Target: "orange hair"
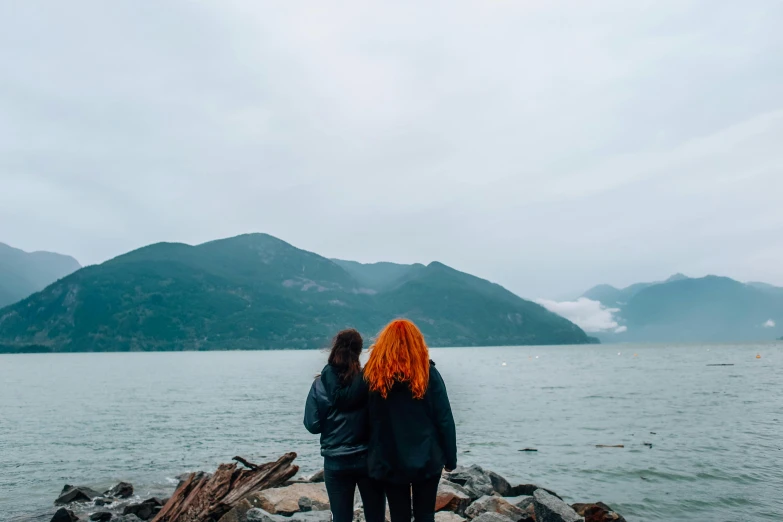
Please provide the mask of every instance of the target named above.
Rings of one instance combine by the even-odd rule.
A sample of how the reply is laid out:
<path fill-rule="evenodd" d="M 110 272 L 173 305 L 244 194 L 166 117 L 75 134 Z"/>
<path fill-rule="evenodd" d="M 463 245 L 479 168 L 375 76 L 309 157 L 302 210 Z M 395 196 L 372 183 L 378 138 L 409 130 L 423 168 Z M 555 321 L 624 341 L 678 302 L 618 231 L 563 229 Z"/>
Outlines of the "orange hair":
<path fill-rule="evenodd" d="M 429 380 L 429 359 L 428 348 L 422 334 L 413 322 L 406 319 L 398 319 L 391 322 L 382 330 L 370 351 L 369 359 L 364 369 L 364 376 L 369 385 L 370 390 L 378 392 L 385 399 L 395 382 L 407 382 L 414 397 L 421 400 L 426 392 Z"/>

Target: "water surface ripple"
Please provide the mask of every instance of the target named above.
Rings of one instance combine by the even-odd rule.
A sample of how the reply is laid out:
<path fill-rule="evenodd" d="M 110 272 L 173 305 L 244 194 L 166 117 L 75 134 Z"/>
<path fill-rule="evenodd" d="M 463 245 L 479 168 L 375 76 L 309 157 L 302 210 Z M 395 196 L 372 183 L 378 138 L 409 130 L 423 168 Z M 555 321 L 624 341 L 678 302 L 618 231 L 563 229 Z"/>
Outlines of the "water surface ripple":
<path fill-rule="evenodd" d="M 446 381 L 457 421 L 460 463 L 485 465 L 518 482 L 532 482 L 554 489 L 570 501 L 605 501 L 632 521 L 783 520 L 783 344 L 746 345 L 514 347 L 431 350 Z M 0 519 L 25 519 L 50 507 L 64 483 L 105 487 L 124 479 L 135 484 L 139 496 L 170 493 L 174 476 L 187 470 L 211 469 L 237 455 L 261 462 L 292 450 L 299 454 L 298 463 L 306 473 L 320 467 L 317 440 L 301 427 L 304 400 L 314 374 L 319 371 L 327 356 L 322 352 L 250 352 L 0 355 Z M 596 444 L 624 444 L 624 448 L 595 448 Z M 708 367 L 711 362 L 735 365 Z M 518 451 L 532 446 L 538 453 Z"/>

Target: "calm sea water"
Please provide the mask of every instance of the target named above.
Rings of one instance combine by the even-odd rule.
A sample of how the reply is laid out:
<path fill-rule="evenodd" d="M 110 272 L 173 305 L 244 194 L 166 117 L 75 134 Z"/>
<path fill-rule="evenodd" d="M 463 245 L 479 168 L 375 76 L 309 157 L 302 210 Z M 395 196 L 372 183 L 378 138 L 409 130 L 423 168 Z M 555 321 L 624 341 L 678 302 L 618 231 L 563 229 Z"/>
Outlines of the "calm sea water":
<path fill-rule="evenodd" d="M 533 482 L 555 490 L 570 501 L 605 501 L 633 521 L 728 521 L 783 520 L 783 344 L 760 345 L 511 347 L 431 350 L 447 384 L 457 422 L 460 464 L 478 463 L 518 482 Z M 239 454 L 253 461 L 266 461 L 293 450 L 304 473 L 319 470 L 318 441 L 302 428 L 303 404 L 312 379 L 327 359 L 323 352 L 246 352 L 19 355 L 0 357 L 0 520 L 24 519 L 49 508 L 65 482 L 103 488 L 122 480 L 133 482 L 140 496 L 171 493 L 175 475 L 191 470 L 209 470 Z M 624 449 L 598 449 L 596 444 L 624 444 Z M 729 363 L 735 366 L 706 366 L 711 363 Z M 518 451 L 530 447 L 539 449 L 536 453 Z"/>

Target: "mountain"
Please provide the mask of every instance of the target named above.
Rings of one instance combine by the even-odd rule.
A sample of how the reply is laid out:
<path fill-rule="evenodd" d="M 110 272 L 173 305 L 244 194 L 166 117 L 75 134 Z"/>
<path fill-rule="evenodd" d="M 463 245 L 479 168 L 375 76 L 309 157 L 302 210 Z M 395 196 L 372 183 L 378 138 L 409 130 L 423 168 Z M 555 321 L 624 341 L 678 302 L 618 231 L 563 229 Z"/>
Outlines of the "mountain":
<path fill-rule="evenodd" d="M 585 292 L 582 296 L 595 301 L 598 301 L 610 308 L 619 306 L 623 306 L 628 303 L 632 297 L 642 290 L 658 284 L 674 282 L 689 279 L 684 275 L 679 273 L 669 277 L 666 281 L 660 282 L 637 283 L 622 289 L 616 288 L 610 285 L 604 284 L 596 286 Z"/>
<path fill-rule="evenodd" d="M 35 252 L 29 253 L 0 243 L 0 308 L 18 301 L 44 288 L 55 281 L 81 268 L 78 262 L 72 257 L 49 252 Z"/>
<path fill-rule="evenodd" d="M 644 283 L 620 290 L 618 295 L 606 291 L 600 300 L 604 306 L 619 309 L 615 316 L 619 323 L 628 329 L 624 332 L 600 335 L 601 341 L 642 342 L 720 342 L 773 340 L 783 332 L 783 288 L 761 283 L 742 283 L 726 277 L 710 276 L 699 278 L 689 278 L 679 275 L 659 283 Z M 589 293 L 594 296 L 598 295 L 594 287 Z"/>
<path fill-rule="evenodd" d="M 393 317 L 406 316 L 418 323 L 432 346 L 451 346 L 588 343 L 592 340 L 574 324 L 536 304 L 520 298 L 500 286 L 437 263 L 426 265 L 361 264 L 341 261 L 335 262 L 265 234 L 251 234 L 194 246 L 170 243 L 153 244 L 96 266 L 86 267 L 18 303 L 0 311 L 0 351 L 101 351 L 217 349 L 322 348 L 339 329 L 354 326 L 369 338 Z"/>

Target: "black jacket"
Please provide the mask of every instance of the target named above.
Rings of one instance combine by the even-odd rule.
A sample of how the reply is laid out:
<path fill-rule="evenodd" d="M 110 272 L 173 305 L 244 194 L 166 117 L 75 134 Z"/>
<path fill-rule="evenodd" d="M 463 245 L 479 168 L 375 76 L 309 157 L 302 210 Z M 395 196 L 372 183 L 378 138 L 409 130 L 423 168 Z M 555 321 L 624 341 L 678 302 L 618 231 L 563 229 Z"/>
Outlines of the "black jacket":
<path fill-rule="evenodd" d="M 422 399 L 414 399 L 407 383 L 396 382 L 384 400 L 378 392 L 367 392 L 366 381 L 355 382 L 349 387 L 336 389 L 335 400 L 340 408 L 361 407 L 362 397 L 367 397 L 370 431 L 368 462 L 369 475 L 375 479 L 400 483 L 412 483 L 440 474 L 443 468 L 454 469 L 457 465 L 456 433 L 455 426 L 445 384 L 435 365 L 431 362 L 428 389 Z M 357 389 L 364 386 L 364 393 L 358 394 Z"/>
<path fill-rule="evenodd" d="M 361 403 L 357 405 L 338 410 L 334 405 L 333 397 L 339 388 L 350 389 L 340 385 L 339 378 L 331 366 L 327 365 L 313 383 L 306 402 L 304 418 L 304 424 L 308 431 L 314 434 L 320 433 L 321 455 L 325 457 L 343 457 L 361 454 L 367 452 L 369 439 L 367 409 Z M 364 380 L 361 374 L 354 377 L 353 384 Z"/>

